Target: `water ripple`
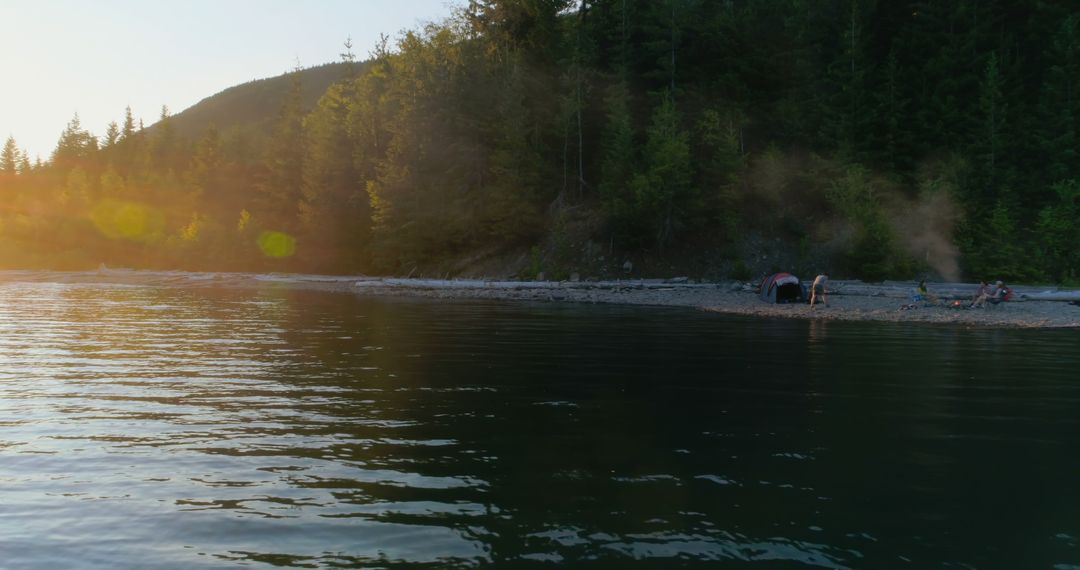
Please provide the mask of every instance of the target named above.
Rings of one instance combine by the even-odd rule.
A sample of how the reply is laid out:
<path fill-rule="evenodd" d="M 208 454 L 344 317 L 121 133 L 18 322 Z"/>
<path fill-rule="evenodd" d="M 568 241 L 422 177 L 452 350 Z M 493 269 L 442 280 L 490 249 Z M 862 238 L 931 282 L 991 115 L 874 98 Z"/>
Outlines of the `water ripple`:
<path fill-rule="evenodd" d="M 495 565 L 550 564 L 658 567 L 741 563 L 832 568 L 889 567 L 908 559 L 914 567 L 1074 567 L 1080 553 L 1076 448 L 1080 440 L 1077 338 L 1068 332 L 986 331 L 815 323 L 815 345 L 805 345 L 808 323 L 747 320 L 668 310 L 360 300 L 350 296 L 286 291 L 183 290 L 101 285 L 0 282 L 0 546 L 4 568 L 201 568 L 242 566 L 475 568 Z"/>

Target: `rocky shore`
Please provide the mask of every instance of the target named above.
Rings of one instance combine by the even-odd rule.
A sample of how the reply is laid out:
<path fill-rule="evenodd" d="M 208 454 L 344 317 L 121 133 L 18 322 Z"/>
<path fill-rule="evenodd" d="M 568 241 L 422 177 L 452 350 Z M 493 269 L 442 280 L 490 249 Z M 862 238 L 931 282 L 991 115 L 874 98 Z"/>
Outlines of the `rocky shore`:
<path fill-rule="evenodd" d="M 1080 327 L 1080 307 L 1071 302 L 1080 300 L 1080 290 L 1064 290 L 1047 287 L 1014 287 L 1017 300 L 983 308 L 967 309 L 977 284 L 940 284 L 929 288 L 937 298 L 936 302 L 912 303 L 911 298 L 915 284 L 891 282 L 872 284 L 855 281 L 830 281 L 829 306 L 800 304 L 769 304 L 759 299 L 756 284 L 735 282 L 719 283 L 691 283 L 684 280 L 637 280 L 598 282 L 510 282 L 373 279 L 355 281 L 352 288 L 360 294 L 428 297 L 452 299 L 486 299 L 692 307 L 714 312 L 755 316 L 810 319 L 946 323 L 982 326 L 1035 328 L 1050 327 Z"/>
<path fill-rule="evenodd" d="M 281 288 L 345 292 L 364 296 L 472 299 L 569 303 L 607 303 L 637 305 L 694 307 L 705 311 L 754 316 L 811 319 L 943 323 L 995 327 L 1049 328 L 1080 327 L 1080 290 L 1030 286 L 1014 286 L 1017 300 L 983 308 L 966 308 L 977 285 L 956 283 L 929 284 L 930 291 L 938 297 L 936 302 L 911 303 L 914 283 L 900 282 L 869 284 L 856 281 L 830 281 L 829 305 L 811 307 L 806 304 L 771 304 L 761 301 L 756 293 L 756 284 L 739 282 L 695 283 L 687 279 L 556 282 L 543 281 L 435 280 L 310 275 L 164 272 L 104 268 L 91 272 L 0 271 L 0 282 L 80 283 L 117 284 L 188 288 Z"/>

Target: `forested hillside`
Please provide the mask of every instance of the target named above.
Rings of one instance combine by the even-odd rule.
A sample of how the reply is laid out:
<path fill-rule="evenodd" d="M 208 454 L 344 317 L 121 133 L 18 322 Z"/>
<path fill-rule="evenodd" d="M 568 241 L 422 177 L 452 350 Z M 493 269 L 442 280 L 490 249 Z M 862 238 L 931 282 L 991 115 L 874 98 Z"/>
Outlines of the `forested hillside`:
<path fill-rule="evenodd" d="M 229 88 L 209 97 L 173 116 L 172 122 L 178 135 L 186 139 L 197 140 L 211 124 L 215 125 L 224 139 L 249 137 L 253 140 L 264 139 L 272 132 L 274 116 L 289 94 L 294 78 L 291 73 L 298 73 L 301 86 L 301 106 L 306 111 L 313 109 L 322 95 L 332 84 L 342 79 L 347 63 L 332 63 L 303 69 L 276 77 L 256 80 Z"/>
<path fill-rule="evenodd" d="M 895 2 L 860 0 L 471 0 L 451 18 L 374 47 L 363 66 L 347 53 L 338 79 L 306 113 L 302 75 L 295 73 L 287 95 L 270 118 L 269 134 L 225 138 L 213 124 L 190 139 L 167 116 L 143 131 L 129 115 L 97 137 L 72 120 L 48 162 L 31 165 L 11 138 L 0 156 L 0 263 L 10 266 L 79 267 L 109 265 L 211 269 L 439 274 L 483 271 L 521 276 L 620 273 L 625 260 L 658 275 L 691 268 L 702 275 L 747 278 L 770 267 L 871 279 L 925 275 L 1075 283 L 1080 277 L 1080 182 L 1077 131 L 1080 126 L 1080 15 L 1069 2 L 1007 0 Z"/>

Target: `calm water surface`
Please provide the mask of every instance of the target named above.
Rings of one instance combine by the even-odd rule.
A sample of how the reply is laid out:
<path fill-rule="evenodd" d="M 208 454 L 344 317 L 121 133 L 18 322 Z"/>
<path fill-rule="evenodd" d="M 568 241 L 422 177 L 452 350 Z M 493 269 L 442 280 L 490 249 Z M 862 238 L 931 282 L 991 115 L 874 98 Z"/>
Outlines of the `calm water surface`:
<path fill-rule="evenodd" d="M 397 567 L 580 566 L 630 568 L 745 566 L 759 568 L 1080 568 L 1080 333 L 742 319 L 691 311 L 616 307 L 372 300 L 347 295 L 288 291 L 181 290 L 123 286 L 0 283 L 0 569 L 86 568 Z"/>

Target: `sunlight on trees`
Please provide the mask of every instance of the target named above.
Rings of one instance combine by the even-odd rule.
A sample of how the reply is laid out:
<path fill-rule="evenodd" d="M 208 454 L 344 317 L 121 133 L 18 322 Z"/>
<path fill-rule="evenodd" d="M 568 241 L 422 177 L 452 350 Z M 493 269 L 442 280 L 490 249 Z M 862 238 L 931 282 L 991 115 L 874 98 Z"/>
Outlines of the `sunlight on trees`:
<path fill-rule="evenodd" d="M 473 0 L 448 19 L 383 39 L 361 63 L 346 40 L 336 82 L 322 93 L 305 94 L 304 69 L 261 85 L 260 100 L 226 104 L 197 128 L 163 107 L 158 122 L 146 129 L 128 108 L 98 139 L 74 115 L 47 161 L 34 165 L 10 136 L 0 151 L 0 236 L 26 250 L 18 259 L 39 259 L 42 266 L 111 264 L 216 269 L 411 272 L 490 255 L 513 257 L 597 258 L 598 242 L 614 257 L 723 250 L 729 257 L 762 235 L 773 235 L 822 254 L 848 277 L 904 277 L 936 270 L 907 245 L 960 247 L 960 268 L 969 275 L 1075 282 L 1077 149 L 1080 120 L 1080 18 L 1055 2 L 1005 6 L 993 2 L 907 3 L 770 0 L 735 2 L 596 0 Z M 936 199 L 919 201 L 928 170 L 952 163 L 947 189 Z M 949 211 L 896 233 L 895 220 L 941 202 Z"/>

